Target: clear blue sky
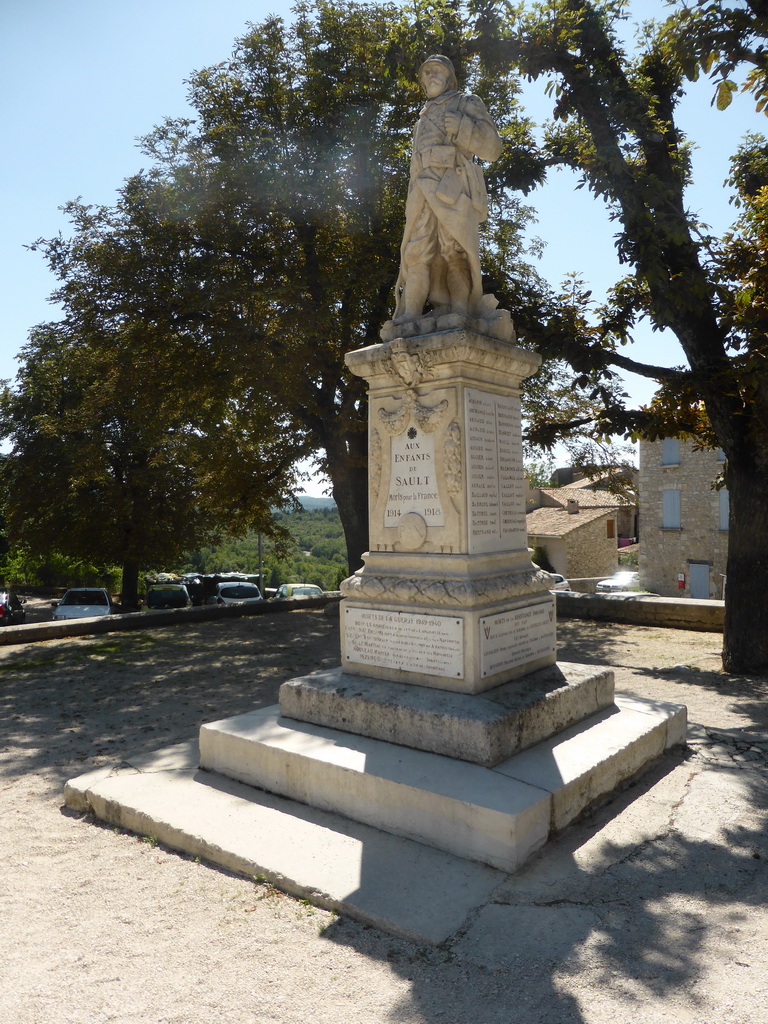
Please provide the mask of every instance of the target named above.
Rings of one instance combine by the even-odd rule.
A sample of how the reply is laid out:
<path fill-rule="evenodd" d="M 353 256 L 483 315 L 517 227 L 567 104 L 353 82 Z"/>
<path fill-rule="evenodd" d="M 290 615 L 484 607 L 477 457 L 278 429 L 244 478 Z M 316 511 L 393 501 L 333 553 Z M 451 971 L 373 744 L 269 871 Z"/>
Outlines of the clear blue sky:
<path fill-rule="evenodd" d="M 166 117 L 187 115 L 185 78 L 194 70 L 225 60 L 247 25 L 275 12 L 290 20 L 290 5 L 282 0 L 134 0 L 129 4 L 105 0 L 7 0 L 0 11 L 0 88 L 5 155 L 0 164 L 0 193 L 3 203 L 0 236 L 0 379 L 16 375 L 15 357 L 34 324 L 56 317 L 46 300 L 55 284 L 39 254 L 25 250 L 24 245 L 67 228 L 58 207 L 76 196 L 91 204 L 111 204 L 123 179 L 144 166 L 134 141 Z M 586 190 L 575 191 L 572 176 L 560 171 L 546 188 L 528 198 L 540 216 L 536 232 L 548 243 L 541 271 L 554 284 L 570 270 L 580 271 L 599 298 L 618 275 L 612 239 L 615 229 Z M 695 156 L 695 182 L 688 205 L 720 233 L 735 217 L 723 188 L 729 157 L 746 131 L 767 131 L 768 120 L 743 98 L 722 114 L 710 108 L 711 85 L 700 82 L 692 99 L 686 101 L 679 122 L 699 147 Z M 631 353 L 641 359 L 671 365 L 683 361 L 674 342 L 645 331 Z M 627 386 L 636 402 L 648 400 L 652 386 L 631 378 Z M 644 18 L 664 11 L 659 0 L 639 0 L 634 5 Z M 543 117 L 548 109 L 539 90 L 531 95 L 531 113 Z"/>

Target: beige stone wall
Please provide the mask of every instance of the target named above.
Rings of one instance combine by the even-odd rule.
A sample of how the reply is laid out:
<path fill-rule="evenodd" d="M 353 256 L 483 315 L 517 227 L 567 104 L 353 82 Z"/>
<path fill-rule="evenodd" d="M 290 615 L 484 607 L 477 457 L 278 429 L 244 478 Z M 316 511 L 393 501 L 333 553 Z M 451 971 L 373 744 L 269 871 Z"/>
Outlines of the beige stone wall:
<path fill-rule="evenodd" d="M 566 542 L 563 538 L 541 537 L 529 535 L 528 542 L 530 548 L 540 547 L 545 550 L 553 571 L 559 573 L 567 578 L 568 555 Z"/>
<path fill-rule="evenodd" d="M 566 536 L 568 553 L 567 557 L 568 571 L 564 574 L 569 578 L 584 578 L 609 576 L 618 569 L 618 555 L 615 523 L 616 519 L 615 513 L 607 511 L 604 516 L 596 519 Z M 614 524 L 613 538 L 608 536 L 607 524 L 610 519 Z"/>
<path fill-rule="evenodd" d="M 607 522 L 611 520 L 615 523 L 615 512 L 606 511 L 605 515 L 590 521 L 559 538 L 529 535 L 529 547 L 540 546 L 545 549 L 554 570 L 569 579 L 593 578 L 609 576 L 618 569 L 618 554 L 615 527 L 613 539 L 608 536 Z"/>
<path fill-rule="evenodd" d="M 723 578 L 726 571 L 728 532 L 720 529 L 720 494 L 710 486 L 724 467 L 717 451 L 694 451 L 691 442 L 679 441 L 679 461 L 675 464 L 663 465 L 663 442 L 640 442 L 639 565 L 641 586 L 664 597 L 707 596 L 691 593 L 691 572 L 698 573 L 705 582 L 708 568 L 709 597 L 719 599 L 723 597 Z M 678 490 L 680 497 L 680 527 L 676 529 L 663 528 L 664 490 Z M 678 573 L 685 576 L 684 588 L 678 586 Z"/>
<path fill-rule="evenodd" d="M 635 508 L 619 507 L 615 510 L 617 515 L 617 523 L 618 537 L 623 538 L 634 538 L 636 534 L 636 512 Z"/>

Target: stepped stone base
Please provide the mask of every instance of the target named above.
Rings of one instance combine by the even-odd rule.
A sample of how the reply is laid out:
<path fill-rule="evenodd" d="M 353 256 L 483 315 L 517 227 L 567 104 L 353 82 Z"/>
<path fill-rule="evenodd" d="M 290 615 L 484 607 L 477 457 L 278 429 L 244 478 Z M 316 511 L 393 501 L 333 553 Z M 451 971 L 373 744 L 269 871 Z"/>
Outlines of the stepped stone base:
<path fill-rule="evenodd" d="M 613 671 L 562 662 L 478 695 L 467 695 L 407 684 L 401 684 L 343 672 L 339 668 L 296 678 L 284 683 L 280 690 L 280 711 L 286 717 L 491 767 L 612 704 L 614 694 Z"/>
<path fill-rule="evenodd" d="M 615 704 L 491 768 L 342 731 L 282 717 L 277 706 L 202 726 L 200 733 L 200 766 L 256 787 L 507 872 L 515 872 L 555 831 L 563 828 L 587 808 L 642 771 L 674 745 L 685 742 L 686 708 L 619 696 Z"/>
<path fill-rule="evenodd" d="M 278 797 L 197 767 L 199 759 L 196 741 L 129 759 L 129 763 L 99 768 L 70 781 L 65 788 L 66 806 L 77 812 L 90 812 L 107 823 L 155 839 L 172 848 L 247 877 L 263 877 L 278 888 L 318 905 L 415 942 L 439 945 L 456 933 L 507 877 L 498 871 L 353 821 Z"/>

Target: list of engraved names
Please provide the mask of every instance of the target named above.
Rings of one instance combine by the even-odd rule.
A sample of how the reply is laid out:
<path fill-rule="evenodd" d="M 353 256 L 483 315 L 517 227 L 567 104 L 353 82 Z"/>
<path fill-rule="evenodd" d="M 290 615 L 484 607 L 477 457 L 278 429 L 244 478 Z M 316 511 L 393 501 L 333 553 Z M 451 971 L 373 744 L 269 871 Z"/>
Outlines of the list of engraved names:
<path fill-rule="evenodd" d="M 451 616 L 365 609 L 350 607 L 345 610 L 345 660 L 358 664 L 460 679 L 464 677 L 463 664 L 463 623 L 461 619 Z"/>
<path fill-rule="evenodd" d="M 554 655 L 556 647 L 556 630 L 553 601 L 545 602 L 511 611 L 483 617 L 479 620 L 480 632 L 480 660 L 481 676 L 485 678 L 498 672 L 512 669 Z"/>
<path fill-rule="evenodd" d="M 526 547 L 525 499 L 522 451 L 520 400 L 514 396 L 502 396 L 467 387 L 465 391 L 466 452 L 468 516 L 468 547 L 471 554 Z"/>

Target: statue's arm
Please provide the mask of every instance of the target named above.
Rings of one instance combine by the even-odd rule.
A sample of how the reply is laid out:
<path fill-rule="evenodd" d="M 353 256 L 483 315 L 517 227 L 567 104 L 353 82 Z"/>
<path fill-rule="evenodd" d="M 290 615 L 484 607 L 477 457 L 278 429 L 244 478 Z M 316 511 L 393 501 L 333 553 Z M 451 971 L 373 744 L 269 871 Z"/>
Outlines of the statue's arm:
<path fill-rule="evenodd" d="M 466 96 L 462 104 L 459 127 L 455 139 L 456 146 L 465 153 L 472 154 L 485 161 L 494 161 L 501 155 L 502 141 L 495 126 L 482 101 L 477 96 Z"/>

